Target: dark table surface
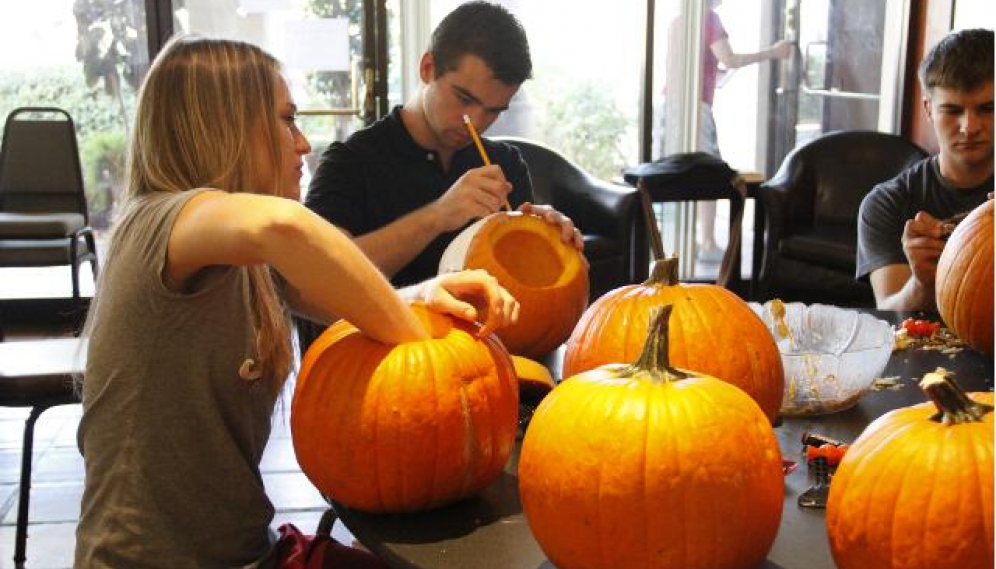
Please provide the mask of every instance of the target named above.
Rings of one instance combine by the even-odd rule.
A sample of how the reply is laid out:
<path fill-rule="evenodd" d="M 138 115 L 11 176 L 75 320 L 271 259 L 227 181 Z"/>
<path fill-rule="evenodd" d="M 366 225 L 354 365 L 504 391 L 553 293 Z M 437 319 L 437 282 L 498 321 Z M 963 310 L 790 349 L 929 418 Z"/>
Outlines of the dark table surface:
<path fill-rule="evenodd" d="M 345 524 L 358 540 L 394 567 L 428 569 L 553 569 L 534 539 L 523 515 L 517 487 L 518 445 L 502 476 L 479 496 L 427 512 L 399 515 L 371 515 L 333 504 Z M 787 418 L 775 429 L 784 457 L 799 463 L 799 467 L 786 477 L 785 500 L 779 532 L 762 569 L 830 569 L 834 568 L 825 531 L 824 510 L 804 509 L 797 505 L 797 496 L 812 484 L 802 455 L 801 434 L 808 430 L 847 442 L 853 441 L 871 421 L 890 410 L 927 400 L 916 384 L 924 374 L 940 366 L 952 371 L 961 386 L 970 391 L 993 391 L 993 358 L 968 349 L 952 356 L 919 348 L 894 352 L 881 377 L 899 376 L 899 388 L 868 392 L 854 407 L 831 415 Z M 877 316 L 895 324 L 908 314 L 875 312 Z"/>

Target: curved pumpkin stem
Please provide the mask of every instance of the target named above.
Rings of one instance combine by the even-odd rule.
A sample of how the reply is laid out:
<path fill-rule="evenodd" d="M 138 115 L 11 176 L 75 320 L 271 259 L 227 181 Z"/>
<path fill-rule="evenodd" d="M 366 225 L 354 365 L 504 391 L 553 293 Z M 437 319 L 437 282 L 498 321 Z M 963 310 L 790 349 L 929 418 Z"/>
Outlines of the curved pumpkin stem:
<path fill-rule="evenodd" d="M 679 260 L 676 254 L 670 257 L 655 260 L 649 278 L 645 281 L 644 285 L 668 286 L 674 286 L 680 283 L 678 274 Z"/>
<path fill-rule="evenodd" d="M 655 261 L 660 261 L 665 259 L 665 255 L 663 247 L 663 243 L 656 217 L 653 210 L 653 205 L 648 192 L 641 179 L 637 183 L 637 188 L 641 201 L 641 207 L 643 211 L 652 253 Z"/>
<path fill-rule="evenodd" d="M 652 309 L 648 334 L 641 353 L 637 360 L 628 369 L 626 375 L 633 375 L 637 372 L 643 371 L 651 374 L 655 379 L 663 381 L 673 381 L 687 378 L 691 375 L 671 366 L 669 360 L 669 319 L 673 309 L 673 305 L 667 304 L 662 307 Z"/>
<path fill-rule="evenodd" d="M 938 368 L 933 372 L 927 373 L 919 384 L 921 388 L 934 403 L 938 410 L 936 414 L 930 417 L 930 420 L 948 425 L 975 422 L 982 422 L 987 414 L 993 412 L 993 406 L 975 401 L 968 397 L 962 388 L 949 377 L 949 372 L 942 368 Z"/>

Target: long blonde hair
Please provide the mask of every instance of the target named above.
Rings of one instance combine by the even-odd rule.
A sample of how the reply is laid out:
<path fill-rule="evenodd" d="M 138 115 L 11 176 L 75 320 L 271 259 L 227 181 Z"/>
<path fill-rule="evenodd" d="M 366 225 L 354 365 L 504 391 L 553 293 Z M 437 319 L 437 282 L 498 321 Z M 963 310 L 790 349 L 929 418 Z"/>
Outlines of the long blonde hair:
<path fill-rule="evenodd" d="M 277 171 L 281 160 L 275 109 L 275 96 L 281 72 L 279 62 L 257 46 L 237 41 L 181 35 L 169 41 L 151 65 L 140 90 L 127 167 L 128 184 L 123 216 L 137 199 L 156 192 L 174 193 L 199 188 L 212 188 L 235 192 L 277 194 L 278 187 L 257 187 L 251 143 L 261 132 L 270 142 L 272 171 Z M 247 266 L 249 287 L 245 294 L 256 335 L 257 370 L 278 388 L 290 372 L 293 361 L 289 314 L 278 292 L 270 267 L 263 265 Z M 106 257 L 112 260 L 119 236 L 114 234 Z M 99 293 L 88 320 L 88 327 L 99 302 Z"/>

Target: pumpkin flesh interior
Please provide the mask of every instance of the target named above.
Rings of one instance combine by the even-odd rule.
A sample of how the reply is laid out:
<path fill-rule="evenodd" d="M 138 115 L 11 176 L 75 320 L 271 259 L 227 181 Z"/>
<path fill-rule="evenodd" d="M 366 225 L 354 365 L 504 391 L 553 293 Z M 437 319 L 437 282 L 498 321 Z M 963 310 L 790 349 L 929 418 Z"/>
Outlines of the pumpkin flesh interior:
<path fill-rule="evenodd" d="M 505 271 L 523 285 L 534 288 L 542 288 L 556 285 L 565 271 L 564 263 L 557 251 L 552 247 L 548 239 L 532 231 L 510 230 L 497 235 L 492 244 L 493 254 L 496 261 Z"/>

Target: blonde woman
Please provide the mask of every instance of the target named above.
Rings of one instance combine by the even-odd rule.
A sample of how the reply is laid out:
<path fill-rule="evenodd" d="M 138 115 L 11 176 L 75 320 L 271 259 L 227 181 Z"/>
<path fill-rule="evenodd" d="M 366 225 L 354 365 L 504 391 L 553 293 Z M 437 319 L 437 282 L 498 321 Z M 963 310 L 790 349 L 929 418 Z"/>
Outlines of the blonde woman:
<path fill-rule="evenodd" d="M 516 320 L 519 305 L 488 274 L 477 271 L 450 274 L 397 292 L 346 236 L 298 202 L 302 157 L 311 147 L 295 123 L 296 108 L 276 60 L 255 46 L 232 41 L 187 37 L 172 40 L 153 62 L 140 92 L 130 154 L 128 200 L 114 232 L 85 330 L 89 340 L 88 360 L 82 384 L 83 414 L 77 437 L 85 459 L 86 476 L 76 547 L 76 568 L 216 568 L 281 567 L 271 523 L 274 510 L 264 491 L 259 464 L 269 433 L 276 400 L 293 362 L 288 310 L 292 309 L 315 319 L 347 318 L 372 337 L 387 343 L 410 341 L 426 335 L 404 301 L 418 296 L 436 309 L 470 320 L 478 315 L 468 300 L 487 303 L 489 327 L 500 327 Z M 340 566 L 384 566 L 372 556 L 346 547 Z"/>

